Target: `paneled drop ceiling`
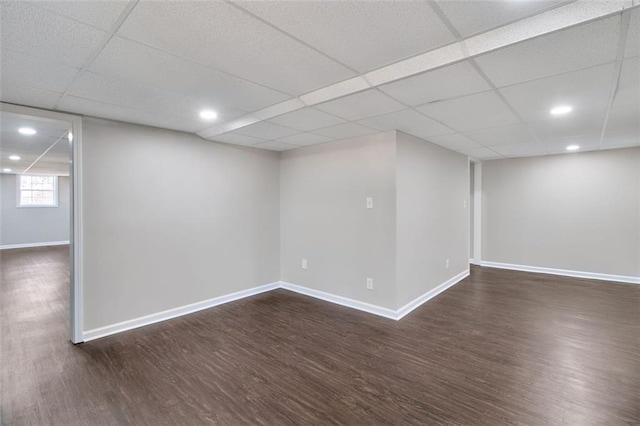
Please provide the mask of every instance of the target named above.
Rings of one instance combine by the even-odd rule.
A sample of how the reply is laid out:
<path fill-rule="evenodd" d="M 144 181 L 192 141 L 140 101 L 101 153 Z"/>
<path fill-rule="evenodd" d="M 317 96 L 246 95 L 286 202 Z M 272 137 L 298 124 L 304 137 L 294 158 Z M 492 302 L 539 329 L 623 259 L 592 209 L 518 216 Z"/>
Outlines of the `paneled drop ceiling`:
<path fill-rule="evenodd" d="M 88 115 L 189 132 L 219 142 L 279 151 L 397 129 L 481 160 L 564 152 L 569 143 L 587 150 L 640 145 L 640 8 L 635 0 L 617 0 L 607 2 L 519 0 L 483 1 L 195 1 L 167 2 L 133 1 L 5 1 L 1 2 L 0 99 L 5 102 Z M 570 105 L 574 109 L 565 116 L 553 116 L 548 112 L 557 105 Z M 215 110 L 219 117 L 207 122 L 198 116 L 203 109 Z"/>
<path fill-rule="evenodd" d="M 69 132 L 71 124 L 66 122 L 25 116 L 6 112 L 0 112 L 0 169 L 3 173 L 20 174 L 36 174 L 68 176 L 70 171 L 70 153 Z M 32 129 L 36 134 L 21 134 L 19 129 Z"/>

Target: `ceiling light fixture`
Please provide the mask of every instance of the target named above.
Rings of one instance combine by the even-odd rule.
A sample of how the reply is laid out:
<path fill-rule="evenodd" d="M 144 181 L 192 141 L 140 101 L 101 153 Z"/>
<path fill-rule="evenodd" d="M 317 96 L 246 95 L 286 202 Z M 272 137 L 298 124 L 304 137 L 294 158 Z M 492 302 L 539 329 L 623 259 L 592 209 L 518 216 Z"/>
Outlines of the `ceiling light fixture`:
<path fill-rule="evenodd" d="M 564 106 L 558 106 L 551 109 L 550 112 L 553 115 L 563 115 L 568 113 L 572 111 L 574 109 L 570 106 L 562 105 Z"/>
<path fill-rule="evenodd" d="M 217 118 L 218 116 L 216 112 L 212 110 L 204 110 L 200 112 L 200 117 L 203 119 L 208 120 L 212 120 Z"/>
<path fill-rule="evenodd" d="M 569 151 L 574 151 L 579 149 L 579 146 L 577 145 L 570 145 L 565 148 Z"/>
<path fill-rule="evenodd" d="M 4 167 L 3 172 L 10 172 L 13 170 L 9 168 L 5 168 Z"/>
<path fill-rule="evenodd" d="M 11 160 L 16 161 L 21 159 L 22 158 L 16 155 L 12 155 L 8 158 Z"/>
<path fill-rule="evenodd" d="M 19 133 L 20 133 L 24 135 L 33 135 L 37 133 L 35 129 L 27 127 L 23 127 L 18 129 Z"/>

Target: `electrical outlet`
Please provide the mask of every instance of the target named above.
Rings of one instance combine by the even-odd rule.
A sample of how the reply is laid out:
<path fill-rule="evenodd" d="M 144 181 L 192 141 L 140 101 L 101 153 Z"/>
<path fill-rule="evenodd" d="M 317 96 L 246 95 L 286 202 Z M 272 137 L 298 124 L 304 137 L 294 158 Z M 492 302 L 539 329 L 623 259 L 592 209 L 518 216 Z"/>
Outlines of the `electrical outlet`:
<path fill-rule="evenodd" d="M 307 269 L 307 259 L 302 259 L 302 269 Z"/>
<path fill-rule="evenodd" d="M 465 198 L 463 201 L 463 207 L 466 208 L 467 206 L 467 201 Z"/>
<path fill-rule="evenodd" d="M 366 200 L 366 208 L 368 209 L 372 209 L 373 207 L 373 198 L 371 197 L 367 197 Z"/>
<path fill-rule="evenodd" d="M 371 278 L 367 278 L 366 281 L 366 286 L 368 290 L 372 290 L 373 288 L 373 279 Z"/>
<path fill-rule="evenodd" d="M 448 270 L 448 267 L 449 269 L 450 263 L 449 259 L 446 259 L 445 266 Z"/>

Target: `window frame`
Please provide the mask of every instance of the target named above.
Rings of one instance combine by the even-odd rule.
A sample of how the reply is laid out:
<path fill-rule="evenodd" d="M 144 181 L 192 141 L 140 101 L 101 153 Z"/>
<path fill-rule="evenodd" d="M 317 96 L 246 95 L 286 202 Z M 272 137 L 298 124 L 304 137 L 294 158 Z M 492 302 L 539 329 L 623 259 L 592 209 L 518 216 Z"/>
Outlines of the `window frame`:
<path fill-rule="evenodd" d="M 16 208 L 58 208 L 59 206 L 58 175 L 48 175 L 44 174 L 32 175 L 16 175 Z M 22 189 L 21 188 L 21 183 L 22 177 L 26 176 L 53 177 L 53 204 L 22 204 L 21 201 L 22 197 L 21 196 Z"/>

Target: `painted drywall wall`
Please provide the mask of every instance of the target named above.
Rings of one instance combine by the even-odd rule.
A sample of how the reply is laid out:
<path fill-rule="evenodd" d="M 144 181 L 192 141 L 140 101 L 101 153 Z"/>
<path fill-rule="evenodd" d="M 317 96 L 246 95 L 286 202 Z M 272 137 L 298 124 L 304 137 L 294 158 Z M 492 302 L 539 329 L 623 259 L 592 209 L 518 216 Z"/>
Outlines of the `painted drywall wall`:
<path fill-rule="evenodd" d="M 398 308 L 402 306 L 457 275 L 469 268 L 469 185 L 470 181 L 468 157 L 401 132 L 397 132 L 397 285 Z M 449 268 L 445 265 L 449 258 Z"/>
<path fill-rule="evenodd" d="M 374 135 L 328 143 L 285 152 L 281 155 L 280 172 L 280 184 L 281 272 L 283 281 L 387 308 L 396 309 L 395 278 L 395 145 L 395 131 Z M 366 287 L 366 278 L 374 279 L 374 289 L 369 291 Z M 373 197 L 373 209 L 366 209 L 366 197 Z M 307 270 L 300 267 L 303 258 L 308 261 Z"/>
<path fill-rule="evenodd" d="M 191 134 L 91 118 L 83 118 L 83 167 L 84 271 L 84 329 L 89 330 L 261 285 L 279 280 L 279 153 L 209 142 Z"/>
<path fill-rule="evenodd" d="M 0 174 L 1 192 L 0 196 L 1 210 L 0 246 L 23 244 L 70 241 L 70 205 L 69 178 L 64 176 L 58 177 L 58 207 L 17 208 L 17 176 L 12 174 Z"/>
<path fill-rule="evenodd" d="M 487 161 L 482 164 L 482 254 L 485 261 L 636 277 L 640 275 L 640 147 L 550 156 Z"/>

